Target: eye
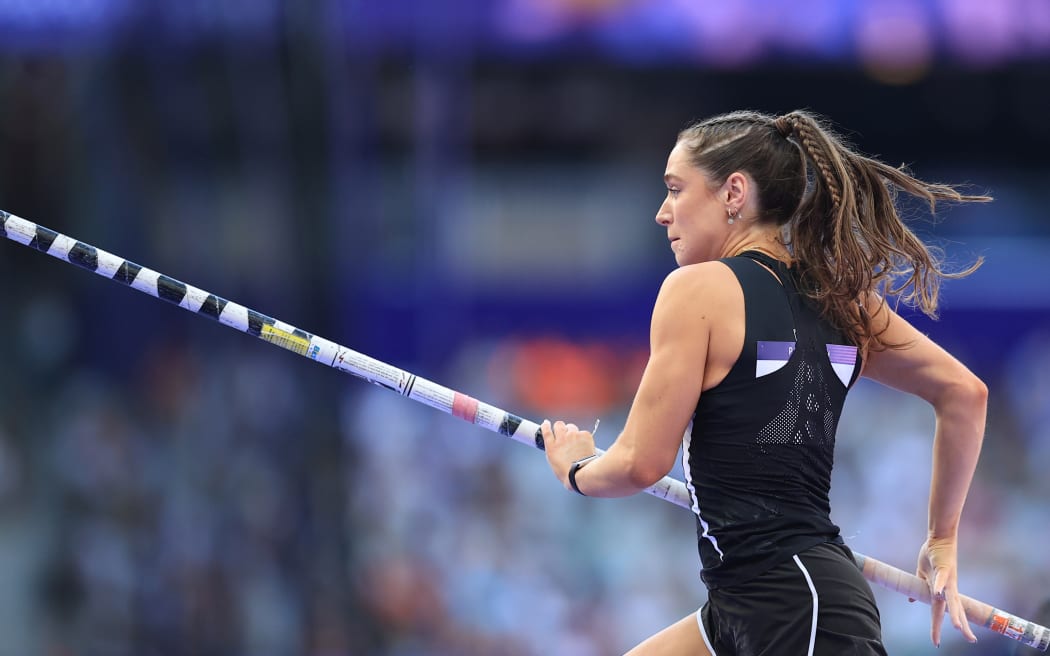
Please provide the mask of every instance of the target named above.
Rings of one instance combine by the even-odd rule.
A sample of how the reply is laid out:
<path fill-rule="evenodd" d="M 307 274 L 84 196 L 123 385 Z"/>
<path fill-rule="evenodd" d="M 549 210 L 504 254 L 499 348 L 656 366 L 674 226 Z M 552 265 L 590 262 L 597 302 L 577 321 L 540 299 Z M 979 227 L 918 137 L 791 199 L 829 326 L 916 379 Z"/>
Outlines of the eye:
<path fill-rule="evenodd" d="M 668 192 L 672 198 L 677 198 L 681 190 L 673 187 L 668 187 Z"/>

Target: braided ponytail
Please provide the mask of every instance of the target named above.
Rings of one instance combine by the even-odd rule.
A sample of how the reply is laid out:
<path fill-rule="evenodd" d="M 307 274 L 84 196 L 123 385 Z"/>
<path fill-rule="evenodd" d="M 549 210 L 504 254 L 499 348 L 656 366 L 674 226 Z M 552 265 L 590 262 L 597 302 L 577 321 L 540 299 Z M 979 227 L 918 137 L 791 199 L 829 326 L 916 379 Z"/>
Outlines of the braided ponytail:
<path fill-rule="evenodd" d="M 810 192 L 803 198 L 789 230 L 792 251 L 799 264 L 803 291 L 820 305 L 824 314 L 862 346 L 879 349 L 903 346 L 882 342 L 870 316 L 858 302 L 866 293 L 875 292 L 882 297 L 894 296 L 936 318 L 941 280 L 965 277 L 981 266 L 981 259 L 962 271 L 948 272 L 943 266 L 939 249 L 924 244 L 900 218 L 895 201 L 898 190 L 921 199 L 934 211 L 938 201 L 987 202 L 991 197 L 966 195 L 951 186 L 920 181 L 903 170 L 853 152 L 821 120 L 806 112 L 795 111 L 774 120 L 777 130 L 794 138 L 815 169 Z"/>

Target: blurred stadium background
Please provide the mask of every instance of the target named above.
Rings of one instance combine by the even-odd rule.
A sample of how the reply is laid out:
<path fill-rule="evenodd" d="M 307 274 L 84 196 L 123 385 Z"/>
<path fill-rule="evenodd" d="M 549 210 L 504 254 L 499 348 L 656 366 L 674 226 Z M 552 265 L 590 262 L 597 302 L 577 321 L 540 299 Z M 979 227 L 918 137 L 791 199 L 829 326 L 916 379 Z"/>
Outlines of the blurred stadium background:
<path fill-rule="evenodd" d="M 646 356 L 650 303 L 674 262 L 653 216 L 664 192 L 660 175 L 676 132 L 692 119 L 740 107 L 782 112 L 803 106 L 832 117 L 861 149 L 940 181 L 968 182 L 997 196 L 994 204 L 947 211 L 937 223 L 909 208 L 918 228 L 962 265 L 983 254 L 988 263 L 970 279 L 946 285 L 941 320 L 915 320 L 989 382 L 992 396 L 986 447 L 962 525 L 961 577 L 965 593 L 1029 617 L 1050 592 L 1048 499 L 1050 446 L 1050 222 L 1050 4 L 1043 0 L 740 0 L 727 4 L 693 0 L 221 0 L 0 0 L 0 207 L 530 418 L 603 419 L 597 441 L 607 447 L 622 423 Z M 0 654 L 92 655 L 615 654 L 703 604 L 691 515 L 654 499 L 584 500 L 563 492 L 539 453 L 6 242 L 0 255 Z M 909 570 L 924 534 L 933 417 L 928 407 L 864 382 L 853 393 L 840 434 L 833 509 L 852 547 Z M 878 590 L 890 654 L 931 654 L 926 608 Z M 1012 642 L 981 631 L 975 647 L 949 635 L 939 654 L 1013 654 Z"/>

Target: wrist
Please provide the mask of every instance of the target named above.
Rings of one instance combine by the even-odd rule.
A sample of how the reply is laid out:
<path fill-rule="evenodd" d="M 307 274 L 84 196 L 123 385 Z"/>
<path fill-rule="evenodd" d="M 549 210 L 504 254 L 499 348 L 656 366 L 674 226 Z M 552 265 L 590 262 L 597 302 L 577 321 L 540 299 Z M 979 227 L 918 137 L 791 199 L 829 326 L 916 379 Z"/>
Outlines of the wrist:
<path fill-rule="evenodd" d="M 570 466 L 567 477 L 571 489 L 582 496 L 587 496 L 581 491 L 577 481 L 577 477 L 578 473 L 583 467 L 599 457 L 599 454 L 594 454 L 575 461 Z"/>
<path fill-rule="evenodd" d="M 927 534 L 927 540 L 932 541 L 957 541 L 958 535 L 958 527 L 943 528 L 929 527 Z"/>

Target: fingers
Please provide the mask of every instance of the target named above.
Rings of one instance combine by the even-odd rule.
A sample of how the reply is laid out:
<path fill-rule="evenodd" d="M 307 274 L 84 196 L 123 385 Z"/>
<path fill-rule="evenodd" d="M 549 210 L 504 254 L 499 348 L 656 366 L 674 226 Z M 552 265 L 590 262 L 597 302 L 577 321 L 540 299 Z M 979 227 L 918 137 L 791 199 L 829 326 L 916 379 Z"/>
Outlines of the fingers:
<path fill-rule="evenodd" d="M 941 567 L 936 569 L 933 578 L 929 580 L 931 599 L 944 602 L 945 598 L 945 588 L 947 584 L 949 576 L 949 569 Z"/>
<path fill-rule="evenodd" d="M 583 455 L 589 455 L 593 450 L 593 437 L 589 432 L 580 430 L 576 424 L 564 422 L 560 420 L 553 422 L 545 419 L 540 425 L 542 435 L 544 442 L 544 448 L 549 458 L 558 453 L 570 452 L 574 454 L 582 448 L 586 450 L 585 446 L 580 445 L 590 444 L 590 451 Z M 581 435 L 584 439 L 580 439 Z"/>
<path fill-rule="evenodd" d="M 552 442 L 558 439 L 563 438 L 573 433 L 581 432 L 576 424 L 572 423 L 566 423 L 560 420 L 554 422 L 544 419 L 540 426 L 545 443 Z"/>
<path fill-rule="evenodd" d="M 544 420 L 540 426 L 544 442 L 544 452 L 548 462 L 556 477 L 561 481 L 563 485 L 568 485 L 567 472 L 568 464 L 563 457 L 559 454 L 557 430 L 560 427 L 564 433 L 564 423 L 560 421 L 552 423 L 548 420 Z"/>
<path fill-rule="evenodd" d="M 574 424 L 561 421 L 553 421 L 545 420 L 539 425 L 544 444 L 544 449 L 548 462 L 555 474 L 567 489 L 571 489 L 568 473 L 573 462 L 594 454 L 595 450 L 592 434 L 586 431 L 582 431 Z"/>
<path fill-rule="evenodd" d="M 969 626 L 953 574 L 950 568 L 938 568 L 933 591 L 935 600 L 939 602 L 942 611 L 946 607 L 953 626 L 962 633 L 967 640 L 972 643 L 976 643 L 976 637 Z"/>
<path fill-rule="evenodd" d="M 934 645 L 940 647 L 941 635 L 941 630 L 945 611 L 946 603 L 944 599 L 939 597 L 935 597 L 931 599 L 931 639 Z"/>
<path fill-rule="evenodd" d="M 947 612 L 953 627 L 959 631 L 970 643 L 976 643 L 977 639 L 970 626 L 959 594 L 951 572 L 949 568 L 938 568 L 931 587 L 931 639 L 936 646 L 940 646 L 942 626 L 945 612 Z"/>
<path fill-rule="evenodd" d="M 940 646 L 944 616 L 946 611 L 953 626 L 969 641 L 974 644 L 977 640 L 969 624 L 961 598 L 958 592 L 957 576 L 954 541 L 945 540 L 935 541 L 929 538 L 920 550 L 916 575 L 929 586 L 931 613 L 931 640 L 935 645 Z"/>
<path fill-rule="evenodd" d="M 562 423 L 564 426 L 563 422 L 552 422 L 545 419 L 541 424 L 541 430 L 544 438 L 545 444 L 551 444 L 556 438 L 555 423 Z"/>
<path fill-rule="evenodd" d="M 931 638 L 936 646 L 940 647 L 941 631 L 945 612 L 947 605 L 945 593 L 945 588 L 949 574 L 948 569 L 943 567 L 935 569 L 933 579 L 929 579 L 931 598 Z"/>
<path fill-rule="evenodd" d="M 977 639 L 970 626 L 960 597 L 954 585 L 951 585 L 941 594 L 934 598 L 931 607 L 933 626 L 931 636 L 935 645 L 940 646 L 941 626 L 946 609 L 953 627 L 959 631 L 969 642 L 976 643 Z"/>
<path fill-rule="evenodd" d="M 961 599 L 957 591 L 953 589 L 949 593 L 947 601 L 950 615 L 954 627 L 961 632 L 966 639 L 972 643 L 976 643 L 977 639 L 969 625 Z"/>

